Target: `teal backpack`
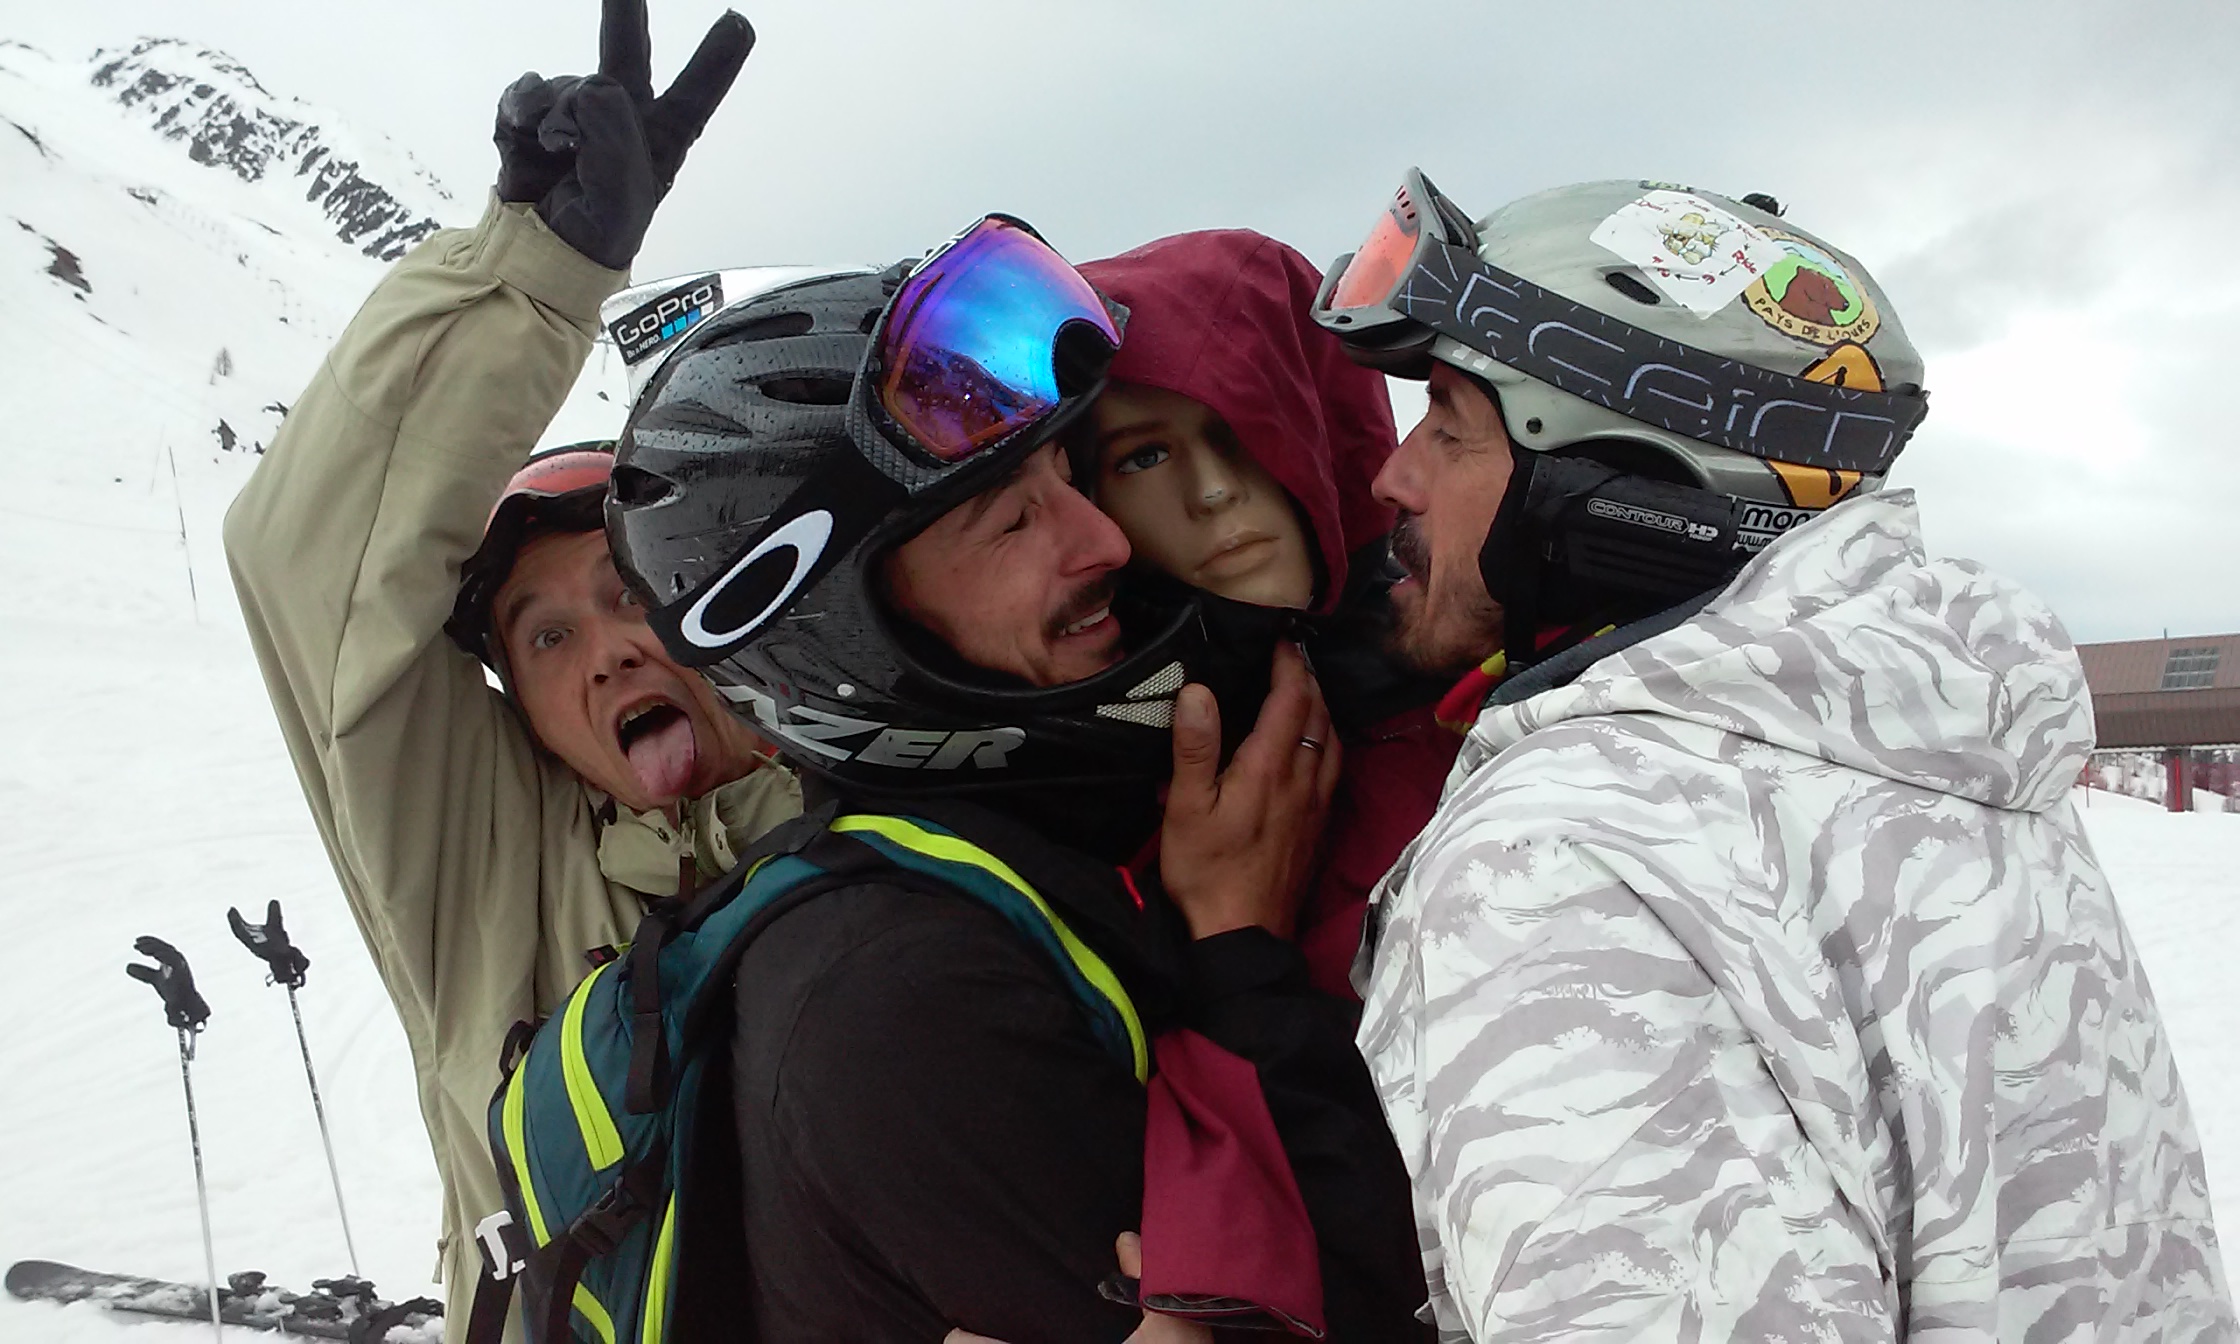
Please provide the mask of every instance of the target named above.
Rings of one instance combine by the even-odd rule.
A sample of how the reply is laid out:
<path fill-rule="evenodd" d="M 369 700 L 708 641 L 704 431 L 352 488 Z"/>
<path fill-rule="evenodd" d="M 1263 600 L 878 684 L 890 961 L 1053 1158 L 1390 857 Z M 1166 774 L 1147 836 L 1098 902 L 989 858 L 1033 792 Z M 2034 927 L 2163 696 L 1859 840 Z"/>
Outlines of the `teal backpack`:
<path fill-rule="evenodd" d="M 870 878 L 978 899 L 1044 952 L 1078 1001 L 1098 1041 L 1144 1081 L 1150 1061 L 1142 1022 L 1120 980 L 1016 871 L 987 850 L 932 822 L 892 815 L 838 814 L 829 807 L 776 828 L 723 880 L 690 900 L 657 903 L 626 948 L 580 982 L 557 1015 L 511 1036 L 487 1123 L 507 1207 L 476 1228 L 489 1276 L 479 1283 L 468 1328 L 468 1344 L 496 1344 L 517 1282 L 530 1344 L 665 1344 L 700 1317 L 723 1321 L 724 1338 L 744 1337 L 736 1307 L 688 1307 L 681 1293 L 717 1291 L 698 1280 L 738 1281 L 743 1265 L 695 1276 L 685 1256 L 694 1226 L 736 1224 L 727 1208 L 696 1218 L 709 1199 L 724 1199 L 728 1186 L 703 1170 L 736 1160 L 729 1152 L 697 1151 L 710 1109 L 730 1107 L 725 1087 L 707 1088 L 711 1063 L 729 1055 L 733 971 L 749 942 L 775 919 L 822 892 Z"/>

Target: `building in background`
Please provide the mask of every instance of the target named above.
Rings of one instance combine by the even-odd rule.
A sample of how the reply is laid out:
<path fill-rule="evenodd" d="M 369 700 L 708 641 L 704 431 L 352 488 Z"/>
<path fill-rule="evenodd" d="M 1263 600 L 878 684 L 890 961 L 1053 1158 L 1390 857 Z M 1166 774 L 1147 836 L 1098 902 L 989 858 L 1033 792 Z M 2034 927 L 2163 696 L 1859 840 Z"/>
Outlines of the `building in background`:
<path fill-rule="evenodd" d="M 2077 647 L 2092 695 L 2100 753 L 2152 753 L 2164 774 L 2158 792 L 2170 811 L 2192 811 L 2195 789 L 2218 793 L 2230 808 L 2240 788 L 2240 633 L 2081 645 Z M 2091 782 L 2110 788 L 2110 782 L 2096 777 Z"/>

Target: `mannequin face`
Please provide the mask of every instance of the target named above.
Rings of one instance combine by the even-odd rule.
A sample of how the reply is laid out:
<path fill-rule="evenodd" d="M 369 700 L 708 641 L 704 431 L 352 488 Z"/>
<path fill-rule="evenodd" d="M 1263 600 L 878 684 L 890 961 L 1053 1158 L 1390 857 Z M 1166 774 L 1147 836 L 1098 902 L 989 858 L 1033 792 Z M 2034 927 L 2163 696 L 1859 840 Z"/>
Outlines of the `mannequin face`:
<path fill-rule="evenodd" d="M 1229 599 L 1266 606 L 1305 608 L 1313 603 L 1315 582 L 1311 539 L 1286 490 L 1246 452 L 1224 419 L 1205 404 L 1165 389 L 1115 382 L 1099 398 L 1091 412 L 1098 450 L 1097 502 L 1126 535 L 1136 557 L 1183 581 Z"/>

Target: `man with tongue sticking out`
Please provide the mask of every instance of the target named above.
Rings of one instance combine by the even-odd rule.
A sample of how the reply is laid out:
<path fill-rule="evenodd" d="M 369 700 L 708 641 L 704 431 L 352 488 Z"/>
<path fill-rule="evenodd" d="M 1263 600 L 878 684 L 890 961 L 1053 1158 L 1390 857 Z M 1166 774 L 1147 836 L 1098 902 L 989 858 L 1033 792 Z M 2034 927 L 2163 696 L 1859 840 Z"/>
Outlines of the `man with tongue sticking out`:
<path fill-rule="evenodd" d="M 226 544 L 247 625 L 303 788 L 340 883 L 405 1029 L 444 1190 L 444 1271 L 454 1332 L 463 1329 L 479 1262 L 472 1230 L 504 1203 L 480 1121 L 508 1027 L 549 1013 L 590 967 L 585 954 L 627 939 L 648 899 L 728 868 L 736 851 L 799 808 L 790 776 L 757 766 L 753 742 L 696 677 L 670 662 L 616 575 L 598 520 L 612 453 L 592 445 L 523 463 L 590 352 L 601 301 L 622 287 L 658 200 L 746 57 L 753 33 L 735 13 L 720 19 L 666 94 L 654 97 L 644 0 L 608 0 L 597 76 L 520 79 L 500 100 L 498 189 L 479 225 L 435 234 L 387 274 L 333 349 L 227 517 Z M 510 694 L 494 694 L 471 653 L 498 670 Z"/>

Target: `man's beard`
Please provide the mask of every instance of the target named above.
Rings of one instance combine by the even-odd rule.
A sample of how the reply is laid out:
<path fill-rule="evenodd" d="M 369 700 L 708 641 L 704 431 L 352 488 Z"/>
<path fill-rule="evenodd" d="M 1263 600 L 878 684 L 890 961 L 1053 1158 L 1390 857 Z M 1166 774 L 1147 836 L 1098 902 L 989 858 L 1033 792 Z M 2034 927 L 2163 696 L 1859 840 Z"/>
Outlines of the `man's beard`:
<path fill-rule="evenodd" d="M 1388 645 L 1391 652 L 1422 673 L 1455 677 L 1473 668 L 1500 649 L 1503 635 L 1503 611 L 1484 590 L 1481 578 L 1474 572 L 1451 583 L 1437 584 L 1431 547 L 1422 532 L 1420 515 L 1402 511 L 1387 541 L 1392 565 L 1415 582 L 1413 601 L 1403 610 L 1396 602 Z M 1467 612 L 1454 611 L 1459 597 Z"/>

